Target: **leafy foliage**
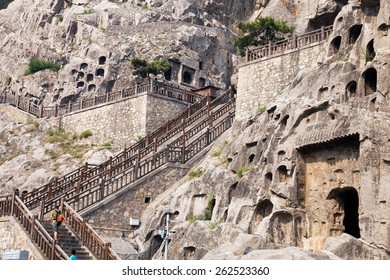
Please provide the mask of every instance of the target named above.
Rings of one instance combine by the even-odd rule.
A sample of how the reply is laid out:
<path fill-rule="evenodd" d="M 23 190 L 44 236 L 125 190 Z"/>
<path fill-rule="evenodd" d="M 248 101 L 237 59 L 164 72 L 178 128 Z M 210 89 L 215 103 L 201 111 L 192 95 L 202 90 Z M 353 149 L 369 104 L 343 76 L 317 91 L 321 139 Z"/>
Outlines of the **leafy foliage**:
<path fill-rule="evenodd" d="M 166 60 L 157 60 L 150 62 L 148 62 L 144 59 L 138 58 L 136 57 L 131 60 L 132 67 L 136 70 L 133 71 L 133 74 L 139 76 L 143 78 L 145 78 L 152 74 L 153 75 L 157 75 L 161 73 L 165 72 L 169 70 L 170 66 L 169 62 Z"/>
<path fill-rule="evenodd" d="M 53 71 L 58 72 L 60 69 L 60 65 L 57 64 L 53 62 L 49 61 L 42 60 L 38 59 L 30 59 L 30 61 L 28 65 L 28 69 L 25 71 L 25 75 L 28 75 L 36 73 L 36 72 L 44 70 L 49 69 Z"/>
<path fill-rule="evenodd" d="M 246 48 L 250 46 L 256 46 L 265 45 L 269 42 L 275 42 L 284 39 L 287 35 L 291 35 L 294 29 L 294 28 L 288 25 L 287 21 L 277 20 L 271 17 L 260 17 L 256 21 L 245 23 L 240 21 L 237 25 L 238 29 L 244 34 L 238 36 L 234 39 L 233 43 L 239 50 L 241 55 L 244 55 Z"/>

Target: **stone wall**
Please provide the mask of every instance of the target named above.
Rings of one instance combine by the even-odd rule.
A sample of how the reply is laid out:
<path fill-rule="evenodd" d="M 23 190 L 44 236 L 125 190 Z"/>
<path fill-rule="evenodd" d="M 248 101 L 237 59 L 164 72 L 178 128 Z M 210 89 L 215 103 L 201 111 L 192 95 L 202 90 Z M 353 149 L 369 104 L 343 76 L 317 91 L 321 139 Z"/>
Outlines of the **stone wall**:
<path fill-rule="evenodd" d="M 267 104 L 273 100 L 285 89 L 290 85 L 300 70 L 310 68 L 316 66 L 319 55 L 324 50 L 324 43 L 313 45 L 307 48 L 289 52 L 285 54 L 273 57 L 269 57 L 259 60 L 242 64 L 239 68 L 238 77 L 236 115 L 236 119 L 245 119 L 260 111 L 262 106 L 267 107 Z"/>
<path fill-rule="evenodd" d="M 13 251 L 19 251 L 23 250 L 29 252 L 29 260 L 41 260 L 45 259 L 38 249 L 34 246 L 30 239 L 22 228 L 15 220 L 13 217 L 0 217 L 0 259 L 2 259 L 4 252 Z"/>
<path fill-rule="evenodd" d="M 0 113 L 8 119 L 14 121 L 14 122 L 23 124 L 27 123 L 29 119 L 34 119 L 35 117 L 21 110 L 15 108 L 6 104 L 0 104 Z"/>
<path fill-rule="evenodd" d="M 60 124 L 66 131 L 71 131 L 77 134 L 87 130 L 91 131 L 92 135 L 89 139 L 91 142 L 100 144 L 106 141 L 110 141 L 123 147 L 128 146 L 134 143 L 148 131 L 152 130 L 176 115 L 188 106 L 187 103 L 157 95 L 149 94 L 143 94 L 121 101 L 103 105 L 72 113 L 56 118 L 52 118 L 48 121 L 57 128 Z"/>
<path fill-rule="evenodd" d="M 185 176 L 189 170 L 187 166 L 168 164 L 160 170 L 153 172 L 144 178 L 132 185 L 127 189 L 116 194 L 113 199 L 102 206 L 98 205 L 95 211 L 93 210 L 89 213 L 83 215 L 94 228 L 96 230 L 106 236 L 114 236 L 118 234 L 127 233 L 131 231 L 130 218 L 135 218 L 139 219 L 143 210 L 162 193 L 180 179 Z"/>
<path fill-rule="evenodd" d="M 187 107 L 187 104 L 175 99 L 170 98 L 154 94 L 149 94 L 147 99 L 146 112 L 146 133 L 151 132 L 167 121 L 181 112 Z"/>

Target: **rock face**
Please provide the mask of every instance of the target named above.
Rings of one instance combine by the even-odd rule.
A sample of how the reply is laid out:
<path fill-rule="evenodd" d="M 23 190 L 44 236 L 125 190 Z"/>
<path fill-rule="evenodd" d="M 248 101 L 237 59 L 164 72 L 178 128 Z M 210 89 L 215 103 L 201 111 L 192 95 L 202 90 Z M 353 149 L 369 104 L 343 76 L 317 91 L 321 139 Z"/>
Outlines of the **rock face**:
<path fill-rule="evenodd" d="M 2 52 L 7 54 L 0 57 L 0 88 L 4 91 L 30 97 L 38 104 L 66 103 L 88 96 L 103 94 L 128 87 L 134 82 L 130 61 L 134 57 L 142 57 L 148 60 L 168 59 L 172 68 L 164 74 L 164 78 L 192 87 L 197 87 L 211 84 L 223 88 L 229 85 L 235 59 L 234 50 L 228 42 L 232 37 L 232 33 L 221 24 L 205 23 L 203 17 L 194 1 L 151 1 L 145 2 L 75 1 L 71 2 L 59 0 L 50 2 L 39 0 L 30 2 L 15 0 L 6 9 L 0 10 L 0 23 L 1 33 L 6 35 L 0 41 Z M 23 76 L 31 58 L 54 62 L 61 66 L 58 73 L 46 70 L 33 75 Z"/>
<path fill-rule="evenodd" d="M 253 259 L 259 258 L 324 259 L 389 259 L 389 192 L 387 187 L 389 174 L 389 68 L 389 51 L 390 1 L 311 1 L 307 2 L 271 0 L 257 1 L 214 1 L 163 1 L 159 0 L 111 1 L 76 0 L 72 1 L 15 0 L 4 10 L 0 10 L 1 53 L 0 90 L 31 97 L 37 104 L 66 103 L 86 96 L 97 95 L 123 88 L 133 81 L 129 60 L 139 55 L 149 60 L 165 58 L 171 62 L 171 70 L 163 75 L 167 79 L 195 87 L 210 84 L 227 88 L 236 63 L 241 62 L 228 42 L 232 37 L 235 21 L 273 14 L 280 15 L 302 31 L 333 23 L 334 28 L 326 46 L 310 68 L 302 68 L 286 89 L 276 94 L 263 110 L 249 103 L 249 115 L 240 114 L 232 130 L 225 134 L 199 165 L 195 177 L 190 175 L 162 194 L 144 211 L 135 239 L 144 259 L 161 258 L 162 239 L 158 232 L 165 226 L 166 213 L 170 213 L 170 259 Z M 85 153 L 81 156 L 76 144 L 89 144 L 87 139 L 78 143 L 62 142 L 51 143 L 47 139 L 50 128 L 45 122 L 18 123 L 0 115 L 1 194 L 12 193 L 17 185 L 22 190 L 29 190 L 56 176 L 66 173 L 89 158 L 96 162 L 110 156 L 111 151 Z M 58 73 L 47 70 L 28 76 L 23 75 L 31 57 L 57 62 L 62 67 Z M 57 150 L 73 146 L 75 150 Z"/>
<path fill-rule="evenodd" d="M 389 170 L 388 163 L 389 104 L 388 91 L 390 87 L 389 72 L 389 1 L 363 2 L 347 4 L 336 17 L 333 31 L 324 50 L 317 61 L 318 65 L 303 69 L 285 90 L 268 103 L 264 112 L 254 104 L 251 113 L 236 120 L 233 129 L 224 136 L 198 167 L 205 172 L 201 177 L 176 185 L 145 211 L 137 240 L 144 250 L 145 257 L 160 258 L 162 240 L 158 233 L 165 226 L 166 213 L 170 213 L 170 259 L 298 258 L 301 253 L 303 258 L 389 259 L 389 194 L 387 186 Z M 290 256 L 287 248 L 277 252 L 283 255 L 276 256 L 265 250 L 296 247 L 305 249 Z M 244 71 L 246 66 L 242 66 L 239 71 Z"/>

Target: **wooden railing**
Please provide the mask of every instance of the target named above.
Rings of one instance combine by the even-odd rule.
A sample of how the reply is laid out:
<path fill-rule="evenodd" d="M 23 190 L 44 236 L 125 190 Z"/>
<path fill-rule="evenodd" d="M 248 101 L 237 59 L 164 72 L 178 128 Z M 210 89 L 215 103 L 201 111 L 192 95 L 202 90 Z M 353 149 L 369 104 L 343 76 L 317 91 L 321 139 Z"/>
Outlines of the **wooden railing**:
<path fill-rule="evenodd" d="M 92 167 L 87 164 L 73 171 L 58 179 L 56 178 L 47 184 L 28 193 L 23 196 L 23 200 L 31 209 L 38 206 L 40 201 L 49 201 L 56 197 L 62 197 L 65 192 L 69 198 L 72 188 L 77 192 L 81 191 L 86 184 L 92 187 L 100 184 L 101 178 L 106 178 L 114 176 L 123 171 L 123 166 L 128 165 L 136 160 L 140 161 L 144 157 L 149 154 L 157 151 L 158 148 L 170 139 L 182 132 L 187 127 L 188 127 L 201 118 L 208 114 L 212 117 L 210 122 L 214 121 L 216 116 L 220 117 L 220 112 L 226 109 L 221 109 L 216 111 L 213 116 L 210 112 L 219 105 L 225 103 L 233 98 L 229 90 L 211 102 L 209 98 L 205 98 L 185 110 L 184 114 L 180 113 L 172 120 L 161 126 L 153 132 L 154 142 L 146 146 L 146 140 L 143 140 L 126 149 L 122 152 L 97 166 Z M 171 130 L 163 135 L 163 130 L 171 127 Z M 230 109 L 234 108 L 234 103 L 230 102 Z M 204 106 L 199 110 L 199 104 Z"/>
<path fill-rule="evenodd" d="M 167 163 L 185 163 L 193 158 L 214 141 L 224 132 L 232 126 L 234 115 L 233 112 L 211 127 L 210 127 L 193 141 L 185 146 L 173 146 L 169 145 L 165 148 L 150 156 L 138 161 L 136 156 L 128 159 L 120 163 L 115 167 L 117 175 L 112 177 L 108 177 L 105 171 L 99 177 L 91 178 L 83 183 L 78 192 L 74 189 L 68 191 L 60 196 L 45 202 L 45 211 L 49 211 L 63 199 L 76 211 L 81 211 L 101 201 L 107 197 L 132 183 L 156 170 Z M 183 142 L 183 135 L 176 142 Z M 207 119 L 203 123 L 209 123 Z"/>
<path fill-rule="evenodd" d="M 87 247 L 92 254 L 99 260 L 119 260 L 120 258 L 111 248 L 111 244 L 103 241 L 99 236 L 87 222 L 78 214 L 70 207 L 68 203 L 64 202 L 63 205 L 63 212 L 65 215 L 68 228 L 78 237 L 83 246 Z"/>
<path fill-rule="evenodd" d="M 18 196 L 14 195 L 12 196 L 0 197 L 0 216 L 13 216 L 17 220 L 31 240 L 40 250 L 46 259 L 55 260 L 64 260 L 70 257 L 57 245 L 56 245 L 54 240 L 41 224 L 38 219 L 38 215 L 33 215 L 31 212 Z"/>
<path fill-rule="evenodd" d="M 11 212 L 12 204 L 12 197 L 10 196 L 0 196 L 0 217 L 3 216 L 9 216 Z"/>
<path fill-rule="evenodd" d="M 107 93 L 105 95 L 88 98 L 75 102 L 70 102 L 64 105 L 45 106 L 41 105 L 37 105 L 27 98 L 16 95 L 12 95 L 4 93 L 0 93 L 0 103 L 6 103 L 31 114 L 39 118 L 44 118 L 61 116 L 65 114 L 93 107 L 110 102 L 124 99 L 135 95 L 153 92 L 153 88 L 151 83 L 144 83 L 135 85 L 117 92 Z M 161 82 L 159 82 L 159 88 L 153 93 L 185 101 L 192 104 L 197 102 L 204 97 L 203 96 L 183 89 L 171 86 Z"/>
<path fill-rule="evenodd" d="M 273 43 L 271 41 L 268 45 L 251 48 L 246 48 L 246 62 L 248 62 L 263 58 L 282 54 L 288 51 L 302 48 L 310 45 L 314 43 L 318 43 L 323 41 L 327 39 L 333 30 L 333 26 L 327 26 L 317 30 L 313 31 L 297 36 L 294 35 L 292 38 L 287 39 Z"/>
<path fill-rule="evenodd" d="M 191 111 L 187 111 L 188 120 L 182 119 L 179 129 L 173 128 L 178 132 L 170 134 L 170 139 L 177 134 L 182 133 L 178 138 L 158 152 L 156 148 L 157 138 L 152 145 L 154 148 L 151 155 L 147 146 L 141 150 L 141 146 L 133 147 L 133 155 L 123 152 L 99 166 L 92 167 L 87 164 L 59 179 L 55 179 L 47 185 L 28 193 L 24 193 L 21 200 L 16 195 L 13 200 L 8 196 L 0 197 L 0 215 L 13 215 L 19 221 L 31 238 L 39 247 L 46 257 L 52 259 L 67 259 L 66 254 L 56 245 L 54 241 L 27 207 L 31 209 L 40 204 L 42 213 L 47 213 L 64 201 L 67 222 L 72 231 L 81 239 L 83 244 L 99 259 L 118 259 L 108 243 L 104 243 L 88 224 L 84 222 L 76 212 L 84 209 L 102 200 L 126 186 L 147 175 L 169 162 L 176 163 L 185 163 L 194 157 L 214 141 L 225 131 L 231 127 L 234 118 L 235 98 L 227 93 L 212 102 L 206 102 L 206 106 L 191 115 Z M 187 141 L 204 129 L 207 130 L 190 143 Z M 185 132 L 185 126 L 193 125 L 196 121 L 200 122 Z M 228 102 L 214 112 L 210 110 L 224 103 Z M 214 122 L 219 118 L 223 119 L 217 123 Z M 203 116 L 207 117 L 199 121 Z"/>

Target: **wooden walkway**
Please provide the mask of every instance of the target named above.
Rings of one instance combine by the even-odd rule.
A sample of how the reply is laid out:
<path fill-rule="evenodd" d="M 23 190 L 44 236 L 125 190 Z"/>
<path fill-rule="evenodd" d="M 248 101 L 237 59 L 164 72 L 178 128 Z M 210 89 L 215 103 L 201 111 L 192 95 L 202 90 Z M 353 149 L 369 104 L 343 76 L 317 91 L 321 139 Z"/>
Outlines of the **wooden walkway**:
<path fill-rule="evenodd" d="M 0 93 L 0 104 L 3 103 L 13 106 L 38 118 L 45 118 L 61 116 L 65 114 L 74 112 L 112 102 L 126 99 L 130 97 L 142 94 L 152 93 L 184 101 L 193 104 L 197 102 L 203 98 L 203 96 L 159 81 L 158 86 L 158 90 L 154 93 L 152 83 L 137 84 L 128 88 L 115 92 L 89 98 L 82 99 L 76 102 L 70 102 L 65 105 L 58 105 L 50 106 L 36 105 L 30 98 L 4 93 Z"/>
<path fill-rule="evenodd" d="M 143 140 L 126 149 L 114 157 L 98 165 L 85 165 L 59 178 L 55 178 L 49 183 L 30 192 L 24 193 L 20 196 L 10 196 L 0 197 L 0 215 L 12 215 L 19 221 L 26 231 L 48 259 L 65 259 L 64 253 L 58 245 L 54 244 L 52 239 L 39 222 L 43 215 L 50 212 L 57 205 L 62 204 L 67 221 L 67 225 L 70 229 L 94 255 L 98 259 L 118 259 L 118 256 L 110 248 L 77 213 L 78 212 L 99 202 L 118 191 L 144 177 L 168 163 L 186 163 L 215 141 L 221 135 L 232 126 L 235 112 L 235 97 L 228 91 L 212 101 L 209 96 L 199 100 L 184 111 L 146 136 Z M 40 208 L 40 216 L 33 216 L 29 209 Z"/>
<path fill-rule="evenodd" d="M 247 48 L 246 51 L 245 58 L 246 62 L 250 62 L 283 54 L 289 51 L 298 51 L 303 48 L 316 44 L 320 43 L 326 40 L 330 35 L 333 30 L 333 26 L 327 26 L 320 29 L 303 34 L 298 36 L 294 36 L 291 38 L 273 43 L 270 42 L 268 45 L 251 48 Z"/>

